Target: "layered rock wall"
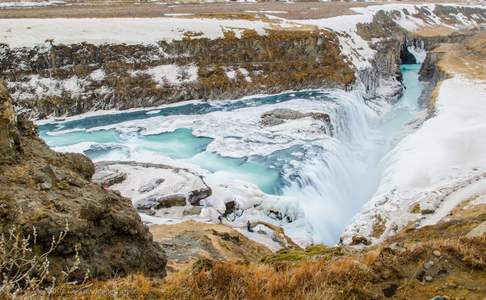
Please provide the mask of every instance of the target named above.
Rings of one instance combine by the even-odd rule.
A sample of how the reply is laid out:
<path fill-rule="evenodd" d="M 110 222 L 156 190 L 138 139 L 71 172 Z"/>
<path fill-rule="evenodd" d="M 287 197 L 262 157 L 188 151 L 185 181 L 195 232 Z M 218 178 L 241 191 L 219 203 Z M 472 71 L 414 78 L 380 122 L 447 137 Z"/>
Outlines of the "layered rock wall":
<path fill-rule="evenodd" d="M 246 30 L 239 39 L 229 30 L 222 39 L 197 38 L 196 34 L 186 34 L 182 41 L 160 42 L 156 45 L 124 45 L 108 44 L 99 46 L 90 44 L 52 45 L 30 48 L 10 48 L 6 45 L 0 45 L 0 72 L 6 80 L 19 109 L 30 117 L 41 118 L 51 115 L 73 115 L 96 109 L 123 109 L 152 106 L 193 99 L 229 99 L 251 94 L 280 92 L 284 90 L 329 87 L 348 87 L 355 81 L 354 71 L 345 62 L 340 52 L 338 42 L 334 34 L 325 30 L 305 31 L 270 31 L 265 35 L 258 35 L 255 31 Z"/>

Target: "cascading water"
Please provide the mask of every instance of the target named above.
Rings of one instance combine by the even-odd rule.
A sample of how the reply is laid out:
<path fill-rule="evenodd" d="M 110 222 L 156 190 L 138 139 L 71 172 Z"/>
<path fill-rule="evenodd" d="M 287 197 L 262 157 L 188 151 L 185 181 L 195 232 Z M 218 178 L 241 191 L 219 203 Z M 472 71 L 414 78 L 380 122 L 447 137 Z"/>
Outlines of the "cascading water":
<path fill-rule="evenodd" d="M 62 122 L 45 123 L 40 128 L 40 134 L 50 146 L 57 150 L 83 152 L 95 160 L 134 160 L 146 162 L 174 161 L 198 167 L 212 174 L 218 173 L 257 185 L 265 193 L 279 195 L 282 201 L 274 206 L 292 217 L 280 223 L 291 236 L 296 224 L 304 224 L 314 242 L 337 243 L 340 234 L 353 217 L 373 194 L 380 180 L 381 170 L 380 160 L 391 148 L 394 139 L 417 108 L 417 100 L 422 88 L 418 81 L 418 65 L 402 67 L 404 83 L 407 88 L 402 98 L 388 113 L 378 114 L 367 105 L 359 91 L 348 92 L 332 90 L 305 91 L 219 102 L 199 102 L 149 110 L 88 117 Z M 325 112 L 331 117 L 332 136 L 324 134 L 328 129 L 309 119 L 296 121 L 269 128 L 260 126 L 260 115 L 275 108 Z"/>
<path fill-rule="evenodd" d="M 343 101 L 340 106 L 341 112 L 336 112 L 335 116 L 340 119 L 334 123 L 338 125 L 337 136 L 321 154 L 308 161 L 306 165 L 300 170 L 297 179 L 284 189 L 284 194 L 293 198 L 299 199 L 299 205 L 304 213 L 306 222 L 312 228 L 313 240 L 330 244 L 336 243 L 340 234 L 367 200 L 372 197 L 380 181 L 382 170 L 381 160 L 393 146 L 398 135 L 415 112 L 419 109 L 418 100 L 423 88 L 418 79 L 418 73 L 421 65 L 403 65 L 402 69 L 405 91 L 399 102 L 394 105 L 391 111 L 382 116 L 374 115 L 359 96 L 351 101 Z"/>

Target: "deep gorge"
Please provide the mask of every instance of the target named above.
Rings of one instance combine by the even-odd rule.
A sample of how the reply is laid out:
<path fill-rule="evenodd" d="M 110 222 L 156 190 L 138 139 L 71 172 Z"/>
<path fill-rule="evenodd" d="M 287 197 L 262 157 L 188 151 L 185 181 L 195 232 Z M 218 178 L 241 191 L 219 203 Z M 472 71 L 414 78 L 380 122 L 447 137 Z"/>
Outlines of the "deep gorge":
<path fill-rule="evenodd" d="M 262 97 L 253 97 L 227 102 L 199 102 L 132 112 L 92 116 L 53 123 L 46 123 L 40 126 L 40 134 L 50 146 L 59 151 L 74 151 L 86 154 L 96 161 L 106 160 L 138 161 L 154 163 L 167 158 L 203 168 L 206 176 L 216 177 L 224 176 L 255 184 L 264 192 L 279 196 L 272 209 L 263 209 L 263 213 L 281 224 L 291 237 L 301 230 L 307 230 L 314 242 L 337 243 L 340 235 L 353 216 L 373 194 L 380 180 L 380 161 L 393 146 L 394 139 L 415 111 L 419 110 L 418 101 L 422 88 L 418 80 L 420 65 L 402 65 L 405 90 L 402 97 L 394 104 L 383 108 L 383 112 L 377 113 L 367 106 L 362 93 L 333 90 L 313 90 Z M 330 118 L 330 124 L 315 122 L 308 128 L 310 137 L 302 138 L 291 128 L 270 132 L 254 123 L 262 113 L 278 108 L 326 113 Z M 218 145 L 238 143 L 239 148 L 255 149 L 250 157 L 227 149 L 218 149 Z M 289 140 L 280 142 L 275 151 L 270 152 L 265 148 L 274 146 L 269 139 L 285 139 L 285 136 L 300 140 L 296 144 Z M 235 124 L 235 115 L 247 116 Z M 213 116 L 221 120 L 218 124 L 211 123 Z M 240 127 L 247 132 L 236 132 L 236 127 Z M 207 148 L 216 140 L 216 147 Z"/>

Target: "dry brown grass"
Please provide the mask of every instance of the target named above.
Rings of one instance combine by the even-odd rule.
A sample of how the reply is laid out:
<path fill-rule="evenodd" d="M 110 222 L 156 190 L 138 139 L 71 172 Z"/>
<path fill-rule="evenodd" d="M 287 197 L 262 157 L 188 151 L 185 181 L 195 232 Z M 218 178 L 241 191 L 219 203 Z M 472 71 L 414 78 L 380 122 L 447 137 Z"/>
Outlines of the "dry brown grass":
<path fill-rule="evenodd" d="M 102 299 L 276 299 L 281 300 L 294 299 L 384 299 L 384 290 L 388 292 L 391 286 L 393 296 L 398 299 L 429 299 L 436 295 L 447 295 L 454 298 L 477 299 L 484 295 L 486 283 L 486 236 L 473 239 L 456 238 L 434 239 L 418 241 L 410 234 L 410 239 L 406 238 L 397 243 L 388 244 L 359 252 L 351 252 L 344 256 L 321 258 L 314 256 L 297 262 L 259 263 L 206 262 L 199 265 L 191 271 L 176 273 L 164 280 L 147 278 L 142 275 L 136 275 L 104 282 L 94 282 L 89 285 L 74 287 L 60 287 L 55 294 L 55 298 Z M 427 261 L 433 261 L 435 265 L 426 272 L 434 277 L 432 282 L 425 282 L 423 264 Z M 441 252 L 439 258 L 433 254 L 434 249 Z"/>
<path fill-rule="evenodd" d="M 421 37 L 429 37 L 446 36 L 450 35 L 455 32 L 457 32 L 458 31 L 452 28 L 440 25 L 436 25 L 438 26 L 426 26 L 422 27 L 417 30 L 416 34 Z"/>
<path fill-rule="evenodd" d="M 291 5 L 285 3 L 273 2 L 249 3 L 231 3 L 231 6 L 226 3 L 191 3 L 172 5 L 162 5 L 155 3 L 133 3 L 133 1 L 110 3 L 107 1 L 101 1 L 97 3 L 91 2 L 87 4 L 74 3 L 69 6 L 43 7 L 31 9 L 4 9 L 0 10 L 0 18 L 54 18 L 59 17 L 76 18 L 85 17 L 96 18 L 119 17 L 159 17 L 163 14 L 170 13 L 191 13 L 196 15 L 201 14 L 244 14 L 248 11 L 266 11 L 269 15 L 268 11 L 285 11 L 288 13 L 282 14 L 273 14 L 279 16 L 283 16 L 290 19 L 301 19 L 331 17 L 342 15 L 355 13 L 348 8 L 367 5 L 363 3 L 327 2 L 297 2 Z"/>
<path fill-rule="evenodd" d="M 486 80 L 486 31 L 480 31 L 479 33 L 466 40 L 466 43 L 456 44 L 443 44 L 433 50 L 433 52 L 442 54 L 438 67 L 447 74 L 452 75 L 457 75 L 476 80 Z"/>

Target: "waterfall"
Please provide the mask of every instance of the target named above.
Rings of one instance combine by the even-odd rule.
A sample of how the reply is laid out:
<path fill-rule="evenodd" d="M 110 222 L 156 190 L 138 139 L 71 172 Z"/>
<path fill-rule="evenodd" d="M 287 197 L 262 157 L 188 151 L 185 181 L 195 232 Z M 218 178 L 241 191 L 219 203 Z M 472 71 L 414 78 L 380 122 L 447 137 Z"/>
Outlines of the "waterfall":
<path fill-rule="evenodd" d="M 340 94 L 334 111 L 330 113 L 335 130 L 335 136 L 328 139 L 320 152 L 311 154 L 304 166 L 291 184 L 285 188 L 283 194 L 291 198 L 298 199 L 300 208 L 311 231 L 315 242 L 336 243 L 339 235 L 347 224 L 342 220 L 350 220 L 359 210 L 361 206 L 371 195 L 377 181 L 376 174 L 372 174 L 368 171 L 376 163 L 377 157 L 367 155 L 367 153 L 376 153 L 379 144 L 371 124 L 378 116 L 365 104 L 363 96 L 359 93 L 350 93 L 346 95 Z"/>
<path fill-rule="evenodd" d="M 426 52 L 425 48 L 424 41 L 420 40 L 414 40 L 412 44 L 407 46 L 408 51 L 414 56 L 417 63 L 422 64 L 425 60 L 426 56 Z"/>
<path fill-rule="evenodd" d="M 284 191 L 284 195 L 297 199 L 305 219 L 313 234 L 313 242 L 322 242 L 328 244 L 334 244 L 338 242 L 340 235 L 365 203 L 372 197 L 379 185 L 382 171 L 380 161 L 393 146 L 397 135 L 404 127 L 417 107 L 417 100 L 421 90 L 421 86 L 418 81 L 418 75 L 419 65 L 413 65 L 404 68 L 404 82 L 407 87 L 404 94 L 391 110 L 383 115 L 374 112 L 365 103 L 362 96 L 357 93 L 339 97 L 338 105 L 333 114 L 333 124 L 336 124 L 336 136 L 328 141 L 321 152 L 308 160 L 307 164 L 300 170 L 299 175 Z"/>

